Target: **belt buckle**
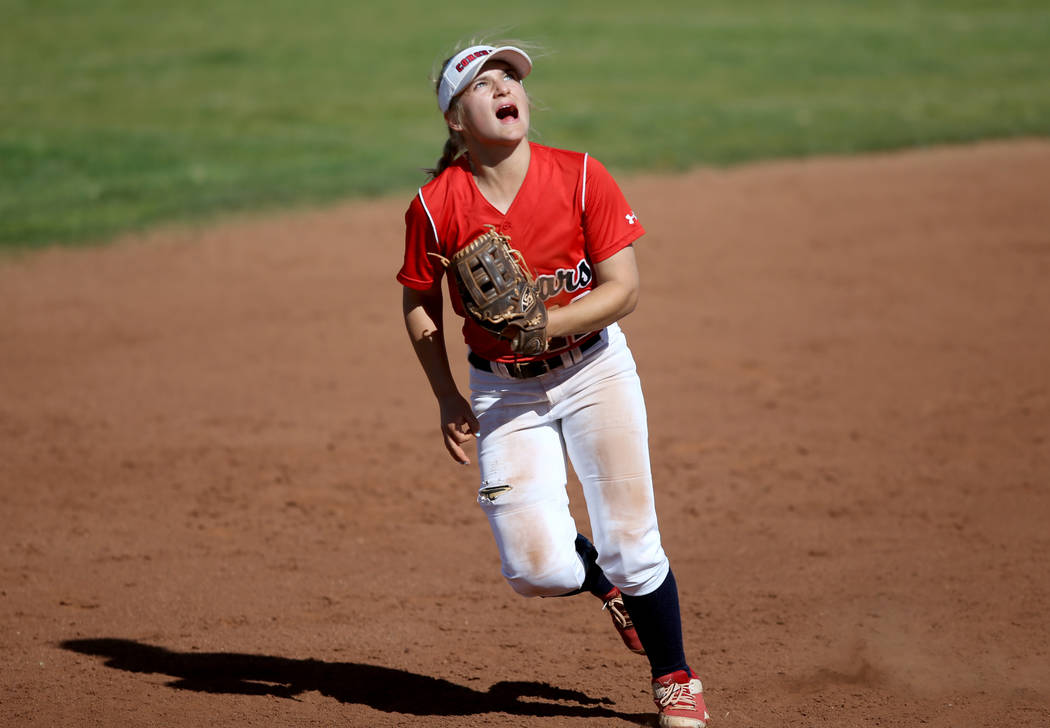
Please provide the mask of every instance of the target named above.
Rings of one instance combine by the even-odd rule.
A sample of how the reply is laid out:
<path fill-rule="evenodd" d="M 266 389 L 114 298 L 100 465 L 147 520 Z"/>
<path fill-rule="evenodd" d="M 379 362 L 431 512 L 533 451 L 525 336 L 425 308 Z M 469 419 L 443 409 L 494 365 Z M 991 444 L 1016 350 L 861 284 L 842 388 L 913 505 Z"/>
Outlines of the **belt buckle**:
<path fill-rule="evenodd" d="M 579 351 L 579 347 L 545 359 L 529 361 L 523 364 L 513 363 L 506 364 L 507 370 L 512 377 L 525 379 L 539 376 L 571 363 L 575 363 L 572 356 L 572 352 Z"/>
<path fill-rule="evenodd" d="M 550 369 L 546 360 L 535 360 L 519 366 L 522 374 L 523 378 L 531 378 L 539 376 L 548 372 Z"/>
<path fill-rule="evenodd" d="M 592 338 L 584 344 L 573 348 L 560 354 L 544 359 L 531 361 L 521 364 L 514 362 L 503 363 L 507 373 L 513 378 L 524 379 L 542 375 L 563 366 L 571 366 L 582 361 L 584 352 L 591 348 L 600 341 L 600 335 Z M 487 362 L 491 368 L 487 371 L 495 371 L 494 364 Z"/>

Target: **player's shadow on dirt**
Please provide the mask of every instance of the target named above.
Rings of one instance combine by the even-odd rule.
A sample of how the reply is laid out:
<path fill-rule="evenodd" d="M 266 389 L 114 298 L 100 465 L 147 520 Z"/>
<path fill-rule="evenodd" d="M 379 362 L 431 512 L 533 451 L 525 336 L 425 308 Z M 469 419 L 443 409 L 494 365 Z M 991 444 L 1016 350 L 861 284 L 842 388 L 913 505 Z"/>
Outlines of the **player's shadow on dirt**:
<path fill-rule="evenodd" d="M 125 639 L 102 638 L 63 641 L 60 646 L 71 651 L 106 658 L 106 666 L 131 672 L 163 674 L 176 678 L 167 684 L 173 688 L 200 692 L 274 696 L 289 698 L 312 690 L 342 702 L 366 705 L 380 711 L 416 715 L 470 715 L 501 712 L 514 715 L 544 717 L 561 716 L 619 719 L 643 725 L 651 723 L 650 714 L 624 713 L 610 709 L 610 700 L 592 698 L 583 693 L 536 682 L 498 682 L 484 692 L 439 678 L 375 665 L 356 663 L 335 663 L 236 653 L 182 653 Z"/>

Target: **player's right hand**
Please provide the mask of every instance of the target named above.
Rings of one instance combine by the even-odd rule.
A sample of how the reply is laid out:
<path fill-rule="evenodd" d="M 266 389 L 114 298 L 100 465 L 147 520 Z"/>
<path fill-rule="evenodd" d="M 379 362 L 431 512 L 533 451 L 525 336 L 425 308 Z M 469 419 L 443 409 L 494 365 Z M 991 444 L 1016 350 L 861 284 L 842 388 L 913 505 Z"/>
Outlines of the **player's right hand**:
<path fill-rule="evenodd" d="M 471 461 L 465 452 L 462 446 L 475 437 L 479 430 L 479 424 L 471 409 L 469 402 L 458 393 L 439 400 L 442 434 L 446 448 L 453 459 L 460 464 L 469 465 Z"/>

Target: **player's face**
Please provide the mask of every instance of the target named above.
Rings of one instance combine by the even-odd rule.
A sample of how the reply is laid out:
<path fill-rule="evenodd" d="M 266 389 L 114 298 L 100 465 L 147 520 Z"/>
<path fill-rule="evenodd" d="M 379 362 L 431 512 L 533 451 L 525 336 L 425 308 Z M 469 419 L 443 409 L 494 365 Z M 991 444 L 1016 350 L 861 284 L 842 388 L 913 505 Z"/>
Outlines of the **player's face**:
<path fill-rule="evenodd" d="M 458 119 L 452 118 L 448 121 L 452 128 L 481 144 L 499 144 L 518 143 L 527 136 L 529 125 L 529 102 L 523 86 L 511 66 L 501 61 L 494 61 L 485 65 L 465 91 L 460 95 Z"/>

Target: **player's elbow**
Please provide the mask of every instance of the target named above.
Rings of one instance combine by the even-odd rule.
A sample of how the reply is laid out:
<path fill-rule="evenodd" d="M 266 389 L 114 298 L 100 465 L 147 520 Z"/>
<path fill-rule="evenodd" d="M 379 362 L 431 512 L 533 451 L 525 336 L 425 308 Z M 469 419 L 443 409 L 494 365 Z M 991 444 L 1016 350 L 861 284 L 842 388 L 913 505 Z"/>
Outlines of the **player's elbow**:
<path fill-rule="evenodd" d="M 620 311 L 620 318 L 627 316 L 635 310 L 638 304 L 639 296 L 639 289 L 637 285 L 625 286 Z"/>

